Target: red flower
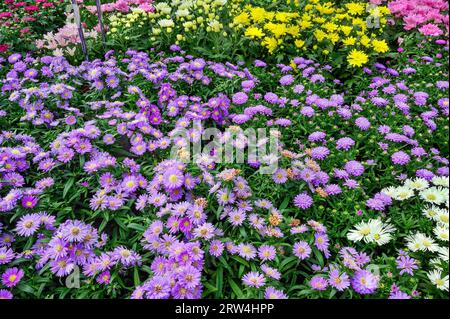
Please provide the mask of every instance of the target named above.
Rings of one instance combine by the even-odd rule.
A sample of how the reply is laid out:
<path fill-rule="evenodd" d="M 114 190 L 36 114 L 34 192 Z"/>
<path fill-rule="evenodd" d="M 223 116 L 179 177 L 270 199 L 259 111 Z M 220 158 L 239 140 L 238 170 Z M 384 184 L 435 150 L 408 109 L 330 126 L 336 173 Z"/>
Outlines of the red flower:
<path fill-rule="evenodd" d="M 9 45 L 7 44 L 0 44 L 0 53 L 4 53 L 4 52 L 8 51 L 9 47 Z"/>
<path fill-rule="evenodd" d="M 41 6 L 46 7 L 52 7 L 55 5 L 52 3 L 43 3 L 43 5 Z"/>
<path fill-rule="evenodd" d="M 25 10 L 30 12 L 33 11 L 38 11 L 39 9 L 39 7 L 38 6 L 30 5 L 31 6 L 27 6 L 26 5 Z"/>
<path fill-rule="evenodd" d="M 19 32 L 23 33 L 27 33 L 31 30 L 30 29 L 26 27 L 20 30 L 22 31 Z"/>
<path fill-rule="evenodd" d="M 10 11 L 6 12 L 0 12 L 0 18 L 7 18 L 12 16 L 12 12 L 8 12 Z"/>

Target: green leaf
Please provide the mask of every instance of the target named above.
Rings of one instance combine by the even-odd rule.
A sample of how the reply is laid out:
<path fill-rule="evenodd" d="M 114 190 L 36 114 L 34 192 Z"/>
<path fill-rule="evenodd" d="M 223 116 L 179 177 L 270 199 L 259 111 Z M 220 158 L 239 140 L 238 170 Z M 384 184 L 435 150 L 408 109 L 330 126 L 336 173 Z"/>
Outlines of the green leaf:
<path fill-rule="evenodd" d="M 134 284 L 135 286 L 139 286 L 140 284 L 140 279 L 138 269 L 138 267 L 134 267 Z"/>
<path fill-rule="evenodd" d="M 68 192 L 73 185 L 75 180 L 73 177 L 69 179 L 66 183 L 64 187 L 62 195 L 64 199 L 65 198 Z"/>
<path fill-rule="evenodd" d="M 237 298 L 243 298 L 243 296 L 244 296 L 242 291 L 236 283 L 230 278 L 228 278 L 228 281 L 233 291 Z"/>
<path fill-rule="evenodd" d="M 18 284 L 18 289 L 25 292 L 32 294 L 34 294 L 34 289 L 30 286 L 26 284 L 20 284 L 19 286 Z"/>

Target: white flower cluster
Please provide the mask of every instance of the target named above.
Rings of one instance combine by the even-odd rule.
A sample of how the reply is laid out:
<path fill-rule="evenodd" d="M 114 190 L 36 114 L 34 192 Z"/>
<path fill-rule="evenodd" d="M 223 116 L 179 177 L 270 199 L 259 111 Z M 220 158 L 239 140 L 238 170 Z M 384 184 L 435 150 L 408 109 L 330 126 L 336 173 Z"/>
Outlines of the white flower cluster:
<path fill-rule="evenodd" d="M 406 236 L 406 247 L 413 252 L 427 252 L 437 254 L 436 258 L 430 259 L 430 264 L 434 266 L 434 270 L 432 270 L 427 274 L 430 281 L 439 289 L 448 291 L 449 285 L 448 267 L 449 257 L 449 250 L 448 246 L 449 236 L 449 177 L 434 177 L 430 183 L 426 180 L 421 178 L 411 179 L 407 179 L 402 186 L 385 188 L 381 191 L 390 197 L 394 200 L 401 201 L 417 197 L 426 203 L 422 212 L 425 217 L 434 223 L 433 234 L 425 234 L 419 231 Z M 448 266 L 442 267 L 443 263 Z M 444 271 L 447 275 L 443 276 Z"/>

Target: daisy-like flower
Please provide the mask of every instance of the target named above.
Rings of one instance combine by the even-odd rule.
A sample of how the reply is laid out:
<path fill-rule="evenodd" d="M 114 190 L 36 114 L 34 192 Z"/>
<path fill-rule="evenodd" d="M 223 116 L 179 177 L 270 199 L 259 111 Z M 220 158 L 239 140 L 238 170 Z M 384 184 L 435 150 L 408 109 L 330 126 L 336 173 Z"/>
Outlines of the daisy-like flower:
<path fill-rule="evenodd" d="M 347 234 L 347 238 L 352 241 L 359 241 L 363 240 L 367 243 L 375 243 L 380 246 L 385 244 L 389 242 L 392 238 L 392 232 L 394 232 L 395 228 L 388 224 L 384 224 L 381 220 L 377 219 L 372 219 L 367 222 L 362 222 L 356 225 L 354 230 L 352 230 Z"/>
<path fill-rule="evenodd" d="M 1 247 L 0 248 L 0 265 L 9 263 L 13 259 L 15 255 L 12 249 L 5 246 Z"/>
<path fill-rule="evenodd" d="M 399 187 L 394 190 L 394 194 L 393 192 L 391 197 L 388 193 L 388 197 L 389 196 L 396 200 L 402 201 L 410 198 L 414 196 L 415 195 L 414 191 L 410 188 L 405 186 L 401 187 Z"/>
<path fill-rule="evenodd" d="M 449 276 L 447 275 L 443 277 L 442 275 L 442 271 L 437 269 L 433 270 L 426 274 L 429 279 L 437 288 L 441 290 L 448 291 L 449 289 Z"/>
<path fill-rule="evenodd" d="M 9 268 L 3 273 L 2 278 L 1 276 L 3 285 L 9 288 L 17 285 L 24 275 L 24 271 L 21 269 L 15 267 L 13 268 Z"/>
<path fill-rule="evenodd" d="M 375 292 L 378 287 L 379 279 L 378 277 L 374 275 L 370 272 L 366 270 L 362 269 L 357 271 L 352 278 L 351 281 L 352 288 L 358 293 L 361 294 L 371 294 Z"/>
<path fill-rule="evenodd" d="M 322 291 L 327 289 L 328 285 L 328 284 L 327 280 L 323 277 L 319 275 L 317 275 L 312 277 L 309 283 L 311 287 L 313 290 Z"/>
<path fill-rule="evenodd" d="M 329 285 L 333 287 L 339 291 L 342 291 L 346 289 L 350 286 L 350 282 L 349 277 L 345 272 L 341 274 L 338 269 L 333 269 L 335 270 L 330 271 L 328 281 Z"/>
<path fill-rule="evenodd" d="M 295 243 L 293 247 L 293 254 L 301 260 L 307 259 L 310 256 L 311 252 L 311 248 L 307 242 L 303 241 L 298 241 L 300 242 Z"/>
<path fill-rule="evenodd" d="M 265 264 L 263 264 L 262 266 L 261 264 L 261 269 L 267 276 L 276 280 L 279 280 L 281 277 L 281 273 L 276 269 Z"/>
<path fill-rule="evenodd" d="M 434 228 L 433 232 L 438 240 L 447 241 L 448 243 L 449 239 L 449 228 L 447 227 L 438 226 Z"/>
<path fill-rule="evenodd" d="M 31 195 L 27 195 L 22 198 L 22 206 L 28 209 L 32 209 L 33 208 L 37 205 L 38 201 L 39 200 L 35 197 Z"/>
<path fill-rule="evenodd" d="M 432 205 L 430 206 L 426 206 L 422 211 L 424 216 L 431 220 L 435 220 L 436 216 L 438 216 L 441 209 L 442 208 L 437 207 L 437 206 Z"/>
<path fill-rule="evenodd" d="M 250 287 L 260 288 L 261 287 L 265 285 L 266 279 L 261 273 L 257 272 L 250 272 L 243 276 L 243 280 L 242 278 L 244 284 Z"/>
<path fill-rule="evenodd" d="M 207 240 L 211 239 L 214 235 L 215 230 L 214 226 L 210 223 L 205 223 L 195 228 L 193 232 L 194 236 L 198 238 L 202 238 Z"/>
<path fill-rule="evenodd" d="M 442 186 L 448 188 L 449 188 L 449 177 L 447 176 L 436 176 L 432 178 L 432 183 L 437 186 Z"/>
<path fill-rule="evenodd" d="M 62 229 L 62 234 L 64 238 L 72 242 L 80 242 L 84 239 L 88 232 L 88 230 L 85 224 L 80 221 L 76 220 L 74 221 L 68 221 L 64 226 Z"/>
<path fill-rule="evenodd" d="M 229 214 L 228 220 L 233 226 L 237 226 L 242 225 L 246 218 L 246 215 L 244 211 L 233 209 Z"/>
<path fill-rule="evenodd" d="M 437 213 L 433 218 L 437 223 L 448 227 L 449 225 L 449 213 L 448 209 L 440 209 L 435 212 Z"/>
<path fill-rule="evenodd" d="M 267 245 L 263 245 L 258 248 L 258 256 L 261 260 L 266 261 L 270 260 L 274 260 L 276 255 L 276 250 L 273 246 Z"/>
<path fill-rule="evenodd" d="M 35 233 L 39 227 L 40 225 L 40 215 L 38 214 L 29 214 L 21 217 L 21 218 L 17 224 L 16 228 L 16 232 L 20 235 L 25 237 L 29 237 Z"/>
<path fill-rule="evenodd" d="M 448 189 L 441 188 L 435 187 L 430 187 L 430 188 L 423 190 L 419 193 L 420 197 L 426 201 L 426 202 L 437 205 L 443 204 L 447 199 L 449 195 Z"/>
<path fill-rule="evenodd" d="M 438 251 L 439 246 L 437 245 L 433 239 L 429 237 L 422 233 L 415 233 L 417 234 L 407 236 L 405 240 L 406 240 L 407 244 L 406 245 L 408 249 L 414 252 L 419 251 L 429 251 L 433 252 Z"/>
<path fill-rule="evenodd" d="M 239 255 L 247 260 L 249 260 L 255 258 L 257 254 L 257 250 L 255 248 L 252 244 L 246 244 L 242 243 L 238 245 L 238 249 Z"/>
<path fill-rule="evenodd" d="M 275 289 L 275 288 L 270 286 L 265 289 L 264 296 L 265 299 L 288 299 L 287 295 L 286 295 L 280 290 Z"/>
<path fill-rule="evenodd" d="M 165 188 L 169 190 L 173 190 L 179 188 L 183 185 L 184 181 L 184 179 L 183 175 L 179 169 L 175 168 L 169 168 L 163 175 L 163 183 Z"/>
<path fill-rule="evenodd" d="M 224 249 L 224 245 L 221 241 L 217 240 L 213 240 L 210 244 L 210 248 L 209 251 L 212 256 L 218 257 L 222 255 Z"/>
<path fill-rule="evenodd" d="M 13 298 L 13 294 L 9 291 L 4 289 L 0 289 L 0 300 L 6 300 L 11 299 Z"/>
<path fill-rule="evenodd" d="M 413 180 L 409 179 L 407 179 L 404 184 L 405 186 L 411 189 L 420 191 L 428 188 L 429 186 L 429 185 L 428 181 L 422 178 L 417 178 Z"/>

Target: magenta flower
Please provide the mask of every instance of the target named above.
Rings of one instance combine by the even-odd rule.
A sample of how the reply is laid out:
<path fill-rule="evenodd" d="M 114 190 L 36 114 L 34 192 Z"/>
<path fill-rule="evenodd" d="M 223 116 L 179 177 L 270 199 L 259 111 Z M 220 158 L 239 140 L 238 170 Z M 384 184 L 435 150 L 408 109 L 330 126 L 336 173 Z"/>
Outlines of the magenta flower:
<path fill-rule="evenodd" d="M 3 273 L 2 277 L 2 281 L 3 285 L 9 288 L 17 285 L 24 275 L 24 271 L 15 267 L 13 268 L 9 268 Z"/>
<path fill-rule="evenodd" d="M 35 197 L 31 195 L 27 195 L 23 197 L 21 203 L 22 201 L 22 206 L 25 208 L 30 209 L 34 208 L 37 204 L 38 203 L 38 199 Z"/>

